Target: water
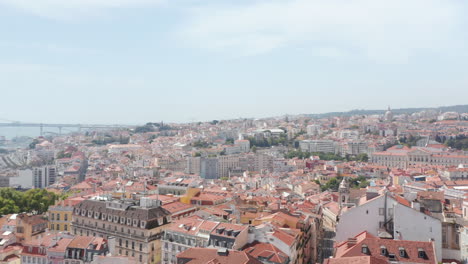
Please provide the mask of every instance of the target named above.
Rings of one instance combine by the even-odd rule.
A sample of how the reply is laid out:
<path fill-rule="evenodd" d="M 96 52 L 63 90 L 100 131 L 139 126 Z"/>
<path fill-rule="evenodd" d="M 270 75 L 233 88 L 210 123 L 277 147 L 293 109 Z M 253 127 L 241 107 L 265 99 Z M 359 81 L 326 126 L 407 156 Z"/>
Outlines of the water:
<path fill-rule="evenodd" d="M 16 137 L 28 137 L 35 138 L 39 136 L 40 136 L 40 128 L 38 127 L 0 127 L 0 139 L 2 136 L 6 138 L 4 139 L 10 140 Z M 51 128 L 47 127 L 43 128 L 43 134 L 44 136 L 51 135 L 55 135 L 59 133 L 59 129 L 57 128 L 53 128 Z M 62 134 L 78 131 L 74 128 L 62 128 Z"/>

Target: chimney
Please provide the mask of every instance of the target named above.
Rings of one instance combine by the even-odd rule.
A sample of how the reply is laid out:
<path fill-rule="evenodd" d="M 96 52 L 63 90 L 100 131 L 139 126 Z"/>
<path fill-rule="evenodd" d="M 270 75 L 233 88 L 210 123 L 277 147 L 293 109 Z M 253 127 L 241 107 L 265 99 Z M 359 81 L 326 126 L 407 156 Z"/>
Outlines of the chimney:
<path fill-rule="evenodd" d="M 348 238 L 347 243 L 347 247 L 350 248 L 356 245 L 357 243 L 357 239 L 355 238 Z"/>

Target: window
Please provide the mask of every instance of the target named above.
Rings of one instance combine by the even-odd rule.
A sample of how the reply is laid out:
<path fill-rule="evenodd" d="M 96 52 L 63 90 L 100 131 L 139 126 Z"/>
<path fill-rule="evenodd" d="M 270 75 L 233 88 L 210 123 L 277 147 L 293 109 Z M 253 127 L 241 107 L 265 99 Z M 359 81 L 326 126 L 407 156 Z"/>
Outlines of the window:
<path fill-rule="evenodd" d="M 363 246 L 362 244 L 362 248 L 361 252 L 364 254 L 369 254 L 369 251 L 368 246 L 364 244 Z"/>
<path fill-rule="evenodd" d="M 134 251 L 135 247 L 135 243 L 136 242 L 132 241 L 132 248 Z"/>
<path fill-rule="evenodd" d="M 64 231 L 68 231 L 68 225 L 66 223 L 64 226 Z"/>
<path fill-rule="evenodd" d="M 68 221 L 68 214 L 65 214 L 64 216 L 64 220 L 67 221 Z"/>
<path fill-rule="evenodd" d="M 54 217 L 55 219 L 55 214 L 53 212 L 51 215 L 51 220 L 55 220 Z"/>
<path fill-rule="evenodd" d="M 406 257 L 406 252 L 404 248 L 400 247 L 399 250 L 399 256 L 402 257 Z"/>
<path fill-rule="evenodd" d="M 119 242 L 119 246 L 122 246 L 122 239 L 120 237 Z"/>
<path fill-rule="evenodd" d="M 139 262 L 142 262 L 142 255 L 140 253 L 139 258 Z"/>
<path fill-rule="evenodd" d="M 426 257 L 425 252 L 422 248 L 418 248 L 418 258 L 422 258 L 425 259 Z"/>
<path fill-rule="evenodd" d="M 128 240 L 126 240 L 126 246 L 128 249 Z M 127 253 L 127 255 L 128 255 L 128 254 Z"/>
<path fill-rule="evenodd" d="M 384 215 L 385 211 L 384 208 L 379 208 L 379 215 Z"/>
<path fill-rule="evenodd" d="M 61 214 L 57 213 L 57 221 L 60 221 L 60 215 Z"/>
<path fill-rule="evenodd" d="M 140 243 L 139 246 L 139 251 L 142 251 L 142 243 Z"/>
<path fill-rule="evenodd" d="M 380 248 L 382 257 L 383 256 L 386 256 L 387 254 L 387 250 L 385 246 L 381 246 Z"/>
<path fill-rule="evenodd" d="M 60 227 L 58 223 L 56 226 L 56 230 L 60 230 Z"/>

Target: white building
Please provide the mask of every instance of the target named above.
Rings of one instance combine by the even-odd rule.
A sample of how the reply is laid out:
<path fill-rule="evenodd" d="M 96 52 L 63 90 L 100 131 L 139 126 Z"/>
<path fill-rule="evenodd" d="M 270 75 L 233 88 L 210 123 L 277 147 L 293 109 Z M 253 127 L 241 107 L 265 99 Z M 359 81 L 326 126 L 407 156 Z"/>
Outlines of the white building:
<path fill-rule="evenodd" d="M 341 242 L 353 237 L 366 229 L 371 234 L 380 237 L 390 237 L 401 240 L 424 241 L 434 240 L 435 244 L 438 261 L 442 260 L 442 226 L 440 220 L 403 205 L 388 195 L 382 195 L 346 211 L 340 217 L 336 229 L 336 241 Z"/>
<path fill-rule="evenodd" d="M 239 147 L 241 151 L 241 152 L 245 153 L 250 151 L 250 141 L 248 140 L 235 140 L 234 145 Z"/>
<path fill-rule="evenodd" d="M 299 148 L 304 152 L 317 152 L 332 153 L 336 153 L 336 143 L 332 140 L 303 140 L 299 142 Z"/>
<path fill-rule="evenodd" d="M 17 176 L 10 178 L 10 187 L 20 187 L 24 189 L 35 188 L 45 188 L 55 183 L 57 175 L 56 167 L 52 166 L 45 166 L 41 167 L 35 167 L 32 169 L 19 170 Z"/>
<path fill-rule="evenodd" d="M 320 135 L 321 133 L 321 126 L 316 124 L 311 124 L 313 125 L 308 125 L 306 129 L 307 133 L 307 135 L 314 136 Z"/>

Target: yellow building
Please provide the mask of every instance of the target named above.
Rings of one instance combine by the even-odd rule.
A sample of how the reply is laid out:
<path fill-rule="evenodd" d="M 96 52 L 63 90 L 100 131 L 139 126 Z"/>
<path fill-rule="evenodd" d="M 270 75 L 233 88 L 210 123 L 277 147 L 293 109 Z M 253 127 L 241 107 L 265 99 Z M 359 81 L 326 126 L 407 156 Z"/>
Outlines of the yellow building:
<path fill-rule="evenodd" d="M 49 207 L 48 211 L 49 229 L 50 231 L 65 232 L 71 232 L 71 224 L 72 220 L 73 206 L 79 203 L 85 199 L 81 197 L 77 197 L 75 198 L 69 198 L 65 200 L 60 201 L 55 205 Z"/>

